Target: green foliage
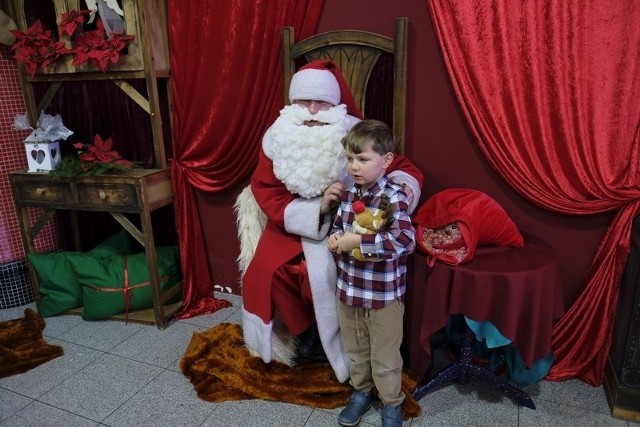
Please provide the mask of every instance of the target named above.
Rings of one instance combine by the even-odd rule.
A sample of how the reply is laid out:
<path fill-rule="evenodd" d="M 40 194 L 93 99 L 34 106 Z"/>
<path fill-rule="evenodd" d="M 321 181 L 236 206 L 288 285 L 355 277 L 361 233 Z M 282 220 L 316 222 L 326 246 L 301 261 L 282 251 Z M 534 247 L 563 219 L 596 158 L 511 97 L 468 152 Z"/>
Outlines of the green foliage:
<path fill-rule="evenodd" d="M 89 163 L 81 161 L 78 157 L 73 157 L 69 156 L 63 158 L 56 169 L 49 172 L 49 176 L 56 178 L 67 178 L 82 175 L 87 175 L 94 176 L 107 174 L 109 173 L 130 170 L 131 166 L 124 165 L 116 163 L 107 163 L 99 162 Z"/>

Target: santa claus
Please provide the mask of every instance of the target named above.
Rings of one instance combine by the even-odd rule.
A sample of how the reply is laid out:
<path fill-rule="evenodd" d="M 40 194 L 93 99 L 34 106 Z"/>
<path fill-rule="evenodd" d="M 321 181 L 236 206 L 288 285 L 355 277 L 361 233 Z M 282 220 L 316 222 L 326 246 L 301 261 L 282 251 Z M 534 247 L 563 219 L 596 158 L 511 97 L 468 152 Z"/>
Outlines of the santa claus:
<path fill-rule="evenodd" d="M 241 250 L 239 264 L 242 272 L 243 320 L 244 339 L 248 348 L 267 362 L 278 360 L 291 366 L 299 356 L 314 358 L 326 357 L 340 382 L 347 381 L 349 374 L 349 360 L 344 351 L 338 327 L 335 292 L 337 274 L 333 255 L 328 251 L 326 241 L 332 217 L 343 190 L 352 184 L 345 170 L 346 162 L 340 140 L 362 117 L 343 77 L 334 63 L 328 60 L 318 60 L 308 63 L 293 75 L 289 91 L 290 105 L 281 110 L 279 117 L 264 135 L 258 163 L 250 184 L 241 194 L 236 202 Z M 415 209 L 421 192 L 422 174 L 403 156 L 399 155 L 387 171 L 393 180 L 408 187 L 412 196 L 410 210 Z"/>

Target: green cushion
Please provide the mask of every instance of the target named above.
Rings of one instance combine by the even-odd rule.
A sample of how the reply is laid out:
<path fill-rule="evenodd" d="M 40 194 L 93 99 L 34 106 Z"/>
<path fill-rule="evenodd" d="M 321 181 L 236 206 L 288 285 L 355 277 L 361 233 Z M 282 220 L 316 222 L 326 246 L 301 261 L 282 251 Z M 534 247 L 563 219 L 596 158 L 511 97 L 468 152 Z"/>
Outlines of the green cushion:
<path fill-rule="evenodd" d="M 40 291 L 42 298 L 38 306 L 39 313 L 44 317 L 52 316 L 83 305 L 82 288 L 76 278 L 75 272 L 67 260 L 68 256 L 83 257 L 102 257 L 116 255 L 126 255 L 132 253 L 132 246 L 127 230 L 121 230 L 95 247 L 87 253 L 68 251 L 40 254 L 28 254 L 27 257 L 40 279 Z"/>
<path fill-rule="evenodd" d="M 126 259 L 130 300 L 129 310 L 138 310 L 153 307 L 151 288 L 149 284 L 149 272 L 146 259 L 146 254 L 142 252 L 134 255 L 122 256 L 113 256 L 102 258 L 70 255 L 66 258 L 72 266 L 76 274 L 76 278 L 83 288 L 83 308 L 82 317 L 86 320 L 94 320 L 105 319 L 117 314 L 126 313 L 124 284 L 125 280 L 124 260 Z M 157 248 L 157 264 L 161 293 L 169 289 L 180 280 L 178 246 L 165 246 Z"/>
<path fill-rule="evenodd" d="M 122 229 L 96 246 L 87 253 L 97 257 L 103 257 L 115 255 L 128 255 L 132 253 L 133 249 L 130 236 L 126 230 Z"/>

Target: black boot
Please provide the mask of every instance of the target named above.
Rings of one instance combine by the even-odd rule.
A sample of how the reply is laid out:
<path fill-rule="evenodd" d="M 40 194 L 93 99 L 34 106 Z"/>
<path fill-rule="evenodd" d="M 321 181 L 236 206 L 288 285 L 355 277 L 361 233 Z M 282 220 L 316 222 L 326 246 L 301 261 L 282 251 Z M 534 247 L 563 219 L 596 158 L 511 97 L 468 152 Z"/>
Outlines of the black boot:
<path fill-rule="evenodd" d="M 312 353 L 314 349 L 315 345 L 318 340 L 318 333 L 317 328 L 314 324 L 308 328 L 301 334 L 297 336 L 298 340 L 298 348 L 297 346 L 299 356 L 306 357 Z"/>
<path fill-rule="evenodd" d="M 315 361 L 327 361 L 327 358 L 322 346 L 316 324 L 315 326 L 314 324 L 298 336 L 298 353 L 300 357 Z"/>

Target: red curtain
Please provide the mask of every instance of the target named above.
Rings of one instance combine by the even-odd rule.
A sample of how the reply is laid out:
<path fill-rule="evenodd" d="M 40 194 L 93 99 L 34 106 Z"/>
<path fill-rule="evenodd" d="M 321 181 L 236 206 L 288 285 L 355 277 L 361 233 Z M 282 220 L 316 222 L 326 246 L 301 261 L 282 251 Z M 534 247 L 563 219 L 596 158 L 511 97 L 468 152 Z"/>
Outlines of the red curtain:
<path fill-rule="evenodd" d="M 212 312 L 230 303 L 213 298 L 212 276 L 209 269 L 196 201 L 195 191 L 220 192 L 229 188 L 251 173 L 256 165 L 262 134 L 275 118 L 283 102 L 283 74 L 281 54 L 281 27 L 294 26 L 298 38 L 308 37 L 316 32 L 324 0 L 288 0 L 224 1 L 206 0 L 194 1 L 168 0 L 168 11 L 172 77 L 174 155 L 171 166 L 176 224 L 178 232 L 184 280 L 183 303 L 177 318 L 185 318 Z"/>
<path fill-rule="evenodd" d="M 640 135 L 640 25 L 640 3 L 634 0 L 576 2 L 548 0 L 513 1 L 507 0 L 453 2 L 448 0 L 427 0 L 447 68 L 456 94 L 480 148 L 495 171 L 520 193 L 533 202 L 556 212 L 579 215 L 615 210 L 616 214 L 596 254 L 581 293 L 567 312 L 554 327 L 552 344 L 556 360 L 547 380 L 578 378 L 592 385 L 601 385 L 608 350 L 622 271 L 629 251 L 632 220 L 640 209 Z"/>

